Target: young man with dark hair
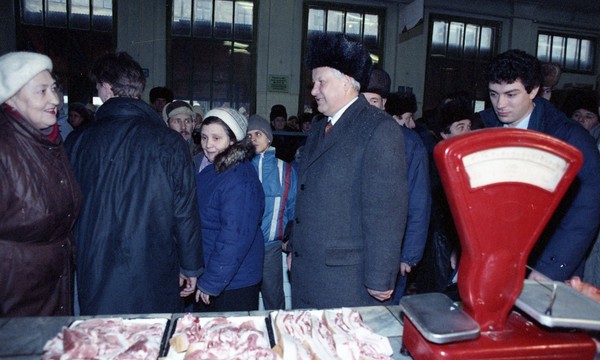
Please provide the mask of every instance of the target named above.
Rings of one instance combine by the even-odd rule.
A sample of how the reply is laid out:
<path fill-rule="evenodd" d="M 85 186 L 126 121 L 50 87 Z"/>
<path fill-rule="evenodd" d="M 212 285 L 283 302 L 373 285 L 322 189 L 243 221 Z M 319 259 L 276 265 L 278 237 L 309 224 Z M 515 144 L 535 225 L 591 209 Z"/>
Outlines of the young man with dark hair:
<path fill-rule="evenodd" d="M 509 50 L 493 59 L 488 68 L 487 76 L 490 98 L 493 108 L 487 109 L 480 113 L 486 127 L 510 127 L 533 130 L 545 133 L 573 145 L 581 151 L 584 157 L 584 163 L 571 187 L 530 255 L 530 263 L 535 270 L 529 277 L 534 278 L 540 273 L 554 280 L 564 281 L 574 275 L 580 275 L 583 268 L 586 254 L 597 233 L 600 222 L 600 155 L 591 136 L 580 126 L 568 118 L 543 97 L 536 97 L 542 83 L 541 65 L 538 59 L 520 50 Z"/>
<path fill-rule="evenodd" d="M 201 273 L 204 265 L 194 173 L 190 152 L 181 135 L 169 129 L 156 111 L 140 98 L 146 83 L 140 65 L 125 52 L 101 56 L 92 68 L 92 78 L 97 84 L 98 94 L 103 102 L 96 113 L 94 123 L 80 134 L 67 150 L 76 176 L 84 196 L 80 218 L 74 232 L 77 245 L 77 278 L 81 315 L 112 314 L 165 313 L 184 311 L 183 301 L 180 296 L 188 296 L 195 291 L 197 278 Z"/>

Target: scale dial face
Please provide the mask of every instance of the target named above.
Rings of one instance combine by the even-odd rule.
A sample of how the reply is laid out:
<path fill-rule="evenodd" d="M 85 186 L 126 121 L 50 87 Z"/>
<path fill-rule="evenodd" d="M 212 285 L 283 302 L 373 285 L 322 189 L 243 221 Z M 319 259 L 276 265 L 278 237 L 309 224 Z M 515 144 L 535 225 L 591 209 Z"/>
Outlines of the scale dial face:
<path fill-rule="evenodd" d="M 529 184 L 546 190 L 553 193 L 570 165 L 566 160 L 556 155 L 537 149 L 514 146 L 487 149 L 463 156 L 462 161 L 472 189 L 498 183 L 515 182 Z"/>

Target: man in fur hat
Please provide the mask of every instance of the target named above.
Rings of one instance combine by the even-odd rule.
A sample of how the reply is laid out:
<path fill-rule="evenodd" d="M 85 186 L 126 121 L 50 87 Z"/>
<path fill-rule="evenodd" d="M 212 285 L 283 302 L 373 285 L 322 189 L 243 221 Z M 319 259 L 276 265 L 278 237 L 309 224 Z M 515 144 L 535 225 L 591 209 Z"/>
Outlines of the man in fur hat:
<path fill-rule="evenodd" d="M 400 267 L 401 249 L 407 214 L 407 181 L 403 134 L 400 128 L 387 114 L 371 105 L 358 91 L 369 82 L 371 59 L 366 49 L 359 43 L 350 41 L 345 36 L 320 33 L 310 39 L 306 65 L 312 72 L 313 86 L 311 93 L 315 98 L 321 117 L 316 118 L 307 140 L 299 170 L 299 182 L 294 229 L 289 246 L 291 253 L 288 259 L 291 267 L 292 308 L 327 308 L 347 306 L 365 306 L 389 303 Z"/>

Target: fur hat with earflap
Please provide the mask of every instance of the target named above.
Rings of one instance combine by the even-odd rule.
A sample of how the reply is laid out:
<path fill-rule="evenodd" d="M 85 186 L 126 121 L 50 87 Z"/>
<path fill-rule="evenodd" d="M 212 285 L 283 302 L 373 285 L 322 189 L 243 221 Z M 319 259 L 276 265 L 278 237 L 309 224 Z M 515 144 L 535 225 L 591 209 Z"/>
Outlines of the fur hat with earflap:
<path fill-rule="evenodd" d="M 355 79 L 363 88 L 368 86 L 372 63 L 371 58 L 367 50 L 361 43 L 350 40 L 342 34 L 334 34 L 319 32 L 310 38 L 306 60 L 306 65 L 309 70 L 321 67 L 328 67 L 336 69 L 342 73 Z"/>

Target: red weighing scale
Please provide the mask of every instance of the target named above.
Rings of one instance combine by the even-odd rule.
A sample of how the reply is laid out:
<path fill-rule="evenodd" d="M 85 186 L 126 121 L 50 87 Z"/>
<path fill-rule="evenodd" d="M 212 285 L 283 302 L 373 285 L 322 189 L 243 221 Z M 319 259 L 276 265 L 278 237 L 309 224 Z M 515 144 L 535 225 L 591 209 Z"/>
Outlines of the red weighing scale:
<path fill-rule="evenodd" d="M 438 293 L 423 294 L 403 297 L 400 304 L 404 322 L 403 348 L 415 359 L 593 359 L 596 353 L 596 346 L 592 338 L 572 328 L 600 330 L 600 305 L 560 282 L 524 280 L 528 255 L 582 165 L 582 155 L 576 148 L 545 134 L 528 130 L 499 128 L 480 130 L 443 141 L 434 150 L 434 156 L 453 216 L 461 244 L 461 255 L 458 274 L 458 288 L 462 301 L 462 308 L 445 295 Z"/>

